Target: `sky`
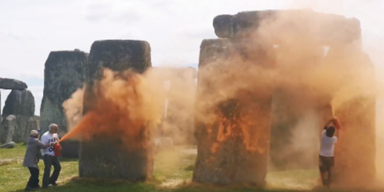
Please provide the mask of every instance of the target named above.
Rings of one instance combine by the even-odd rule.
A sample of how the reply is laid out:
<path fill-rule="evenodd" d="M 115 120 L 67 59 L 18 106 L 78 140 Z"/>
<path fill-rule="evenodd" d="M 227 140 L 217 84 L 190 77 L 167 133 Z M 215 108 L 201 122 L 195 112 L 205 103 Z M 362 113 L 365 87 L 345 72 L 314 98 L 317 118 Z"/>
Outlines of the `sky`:
<path fill-rule="evenodd" d="M 384 17 L 384 0 L 325 0 L 316 2 L 312 0 L 177 0 L 54 0 L 0 0 L 0 77 L 15 78 L 27 83 L 35 98 L 36 115 L 40 114 L 40 105 L 43 94 L 44 76 L 44 65 L 50 51 L 79 49 L 88 53 L 91 45 L 95 40 L 118 39 L 147 40 L 151 46 L 152 66 L 172 65 L 177 66 L 197 66 L 199 55 L 199 46 L 203 39 L 216 38 L 212 24 L 213 18 L 220 14 L 235 14 L 242 11 L 273 9 L 311 8 L 317 11 L 341 14 L 360 19 L 362 25 L 365 48 L 374 61 L 377 68 L 381 68 L 381 62 L 384 57 L 381 52 L 384 48 L 384 23 L 379 19 Z M 3 106 L 9 91 L 1 89 L 1 106 Z"/>

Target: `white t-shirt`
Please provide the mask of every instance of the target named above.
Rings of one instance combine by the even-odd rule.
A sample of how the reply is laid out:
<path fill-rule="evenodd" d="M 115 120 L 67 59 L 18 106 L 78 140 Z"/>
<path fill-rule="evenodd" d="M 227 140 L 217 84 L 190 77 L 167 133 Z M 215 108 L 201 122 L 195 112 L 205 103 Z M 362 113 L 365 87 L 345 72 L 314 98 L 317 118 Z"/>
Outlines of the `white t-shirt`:
<path fill-rule="evenodd" d="M 320 155 L 326 157 L 333 157 L 334 155 L 334 149 L 335 145 L 337 142 L 337 138 L 336 136 L 330 137 L 326 136 L 326 130 L 325 130 L 322 132 L 321 143 Z"/>
<path fill-rule="evenodd" d="M 58 135 L 56 133 L 52 134 L 48 131 L 46 132 L 42 135 L 41 140 L 44 143 L 50 143 L 55 142 L 55 138 L 59 139 L 58 138 Z M 46 155 L 54 156 L 55 154 L 54 155 L 54 150 L 52 146 L 51 146 L 47 148 L 42 150 L 42 154 L 43 156 Z"/>

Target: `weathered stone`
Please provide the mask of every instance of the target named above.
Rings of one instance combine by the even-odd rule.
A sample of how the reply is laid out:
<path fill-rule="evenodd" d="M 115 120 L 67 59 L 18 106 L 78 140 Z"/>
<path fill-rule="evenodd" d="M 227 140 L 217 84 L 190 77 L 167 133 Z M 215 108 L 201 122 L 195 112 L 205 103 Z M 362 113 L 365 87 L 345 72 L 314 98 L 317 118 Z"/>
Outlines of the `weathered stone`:
<path fill-rule="evenodd" d="M 16 116 L 17 128 L 15 131 L 14 140 L 16 142 L 27 142 L 27 140 L 29 136 L 30 132 L 26 131 L 28 130 L 28 121 L 31 117 L 30 116 L 20 115 L 14 115 Z"/>
<path fill-rule="evenodd" d="M 79 158 L 79 147 L 80 149 L 79 143 L 78 141 L 66 140 L 61 142 L 60 143 L 60 144 L 62 148 L 61 156 L 67 158 Z"/>
<path fill-rule="evenodd" d="M 16 121 L 16 117 L 13 115 L 8 115 L 2 122 L 2 126 L 4 130 L 3 129 L 3 134 L 1 138 L 1 142 L 4 143 L 8 143 L 12 141 L 13 141 L 13 139 L 15 132 L 16 131 L 18 130 L 18 126 Z"/>
<path fill-rule="evenodd" d="M 14 136 L 13 137 L 13 141 L 18 142 L 24 142 L 26 138 L 26 135 L 27 123 L 30 117 L 34 117 L 35 105 L 34 101 L 34 97 L 30 91 L 28 90 L 12 90 L 8 96 L 5 102 L 5 105 L 3 109 L 3 115 L 2 113 L 3 118 L 13 114 L 16 118 L 17 127 L 16 127 Z"/>
<path fill-rule="evenodd" d="M 213 25 L 215 30 L 215 33 L 218 37 L 223 38 L 230 38 L 232 35 L 231 21 L 233 17 L 233 15 L 219 15 L 215 17 L 213 21 Z"/>
<path fill-rule="evenodd" d="M 16 145 L 16 143 L 12 141 L 13 142 L 9 142 L 1 145 L 0 148 L 6 148 L 10 149 L 15 147 Z"/>
<path fill-rule="evenodd" d="M 146 148 L 131 149 L 123 144 L 120 132 L 116 132 L 109 137 L 101 135 L 93 135 L 92 140 L 81 142 L 80 147 L 79 172 L 80 177 L 106 178 L 111 179 L 126 179 L 134 181 L 141 180 L 145 180 L 152 176 L 154 163 L 153 158 L 153 143 L 149 135 L 144 138 L 142 142 L 150 142 Z M 84 108 L 83 113 L 85 114 L 90 110 L 94 109 L 97 99 L 93 90 L 97 80 L 100 80 L 103 67 L 122 72 L 129 69 L 142 73 L 151 66 L 150 47 L 149 43 L 144 41 L 124 40 L 108 40 L 104 41 L 97 41 L 93 43 L 89 57 L 89 61 L 85 68 L 86 88 L 84 95 Z M 145 126 L 141 130 L 146 131 Z M 111 130 L 113 133 L 113 126 Z"/>
<path fill-rule="evenodd" d="M 31 91 L 27 90 L 12 90 L 8 96 L 5 102 L 5 107 L 4 105 L 2 116 L 5 117 L 12 114 L 15 115 L 22 115 L 30 117 L 34 117 L 35 108 L 34 97 Z"/>
<path fill-rule="evenodd" d="M 67 126 L 67 121 L 62 107 L 63 102 L 72 97 L 71 96 L 77 89 L 82 87 L 84 82 L 84 67 L 87 60 L 87 53 L 79 51 L 54 51 L 49 54 L 45 64 L 44 91 L 40 112 L 40 125 L 42 132 L 47 132 L 49 124 L 56 123 L 59 127 L 59 131 L 64 133 L 68 131 Z M 66 149 L 63 148 L 64 155 Z"/>
<path fill-rule="evenodd" d="M 211 106 L 208 103 L 213 101 L 209 99 L 217 97 L 218 93 L 210 90 L 217 90 L 211 82 L 218 81 L 223 74 L 219 72 L 220 65 L 227 61 L 235 54 L 231 48 L 231 42 L 224 40 L 209 40 L 202 43 L 200 51 L 200 59 L 198 75 L 199 79 L 197 89 L 196 108 L 201 115 L 197 115 L 195 121 L 195 133 L 198 143 L 198 151 L 193 178 L 193 182 L 220 184 L 248 184 L 258 186 L 264 186 L 267 170 L 269 147 L 270 126 L 272 93 L 255 94 L 254 90 L 240 89 L 232 96 Z M 209 65 L 214 66 L 212 70 L 216 69 L 215 78 L 212 78 L 212 74 L 207 72 Z M 210 116 L 209 121 L 205 116 Z"/>
<path fill-rule="evenodd" d="M 303 39 L 313 41 L 317 44 L 325 45 L 342 44 L 358 40 L 361 38 L 360 22 L 355 18 L 348 19 L 340 15 L 320 13 L 305 9 L 299 10 L 274 10 L 254 11 L 240 12 L 232 17 L 230 29 L 223 29 L 226 25 L 218 25 L 215 27 L 215 31 L 228 31 L 232 31 L 231 36 L 232 38 L 251 37 L 258 31 L 263 37 L 263 38 L 275 44 L 282 44 L 293 43 L 298 40 L 303 41 Z M 281 33 L 282 29 L 284 31 L 283 36 Z"/>
<path fill-rule="evenodd" d="M 37 122 L 35 118 L 36 117 L 30 117 L 27 122 L 26 129 L 25 128 L 24 140 L 23 138 L 24 143 L 27 143 L 28 141 L 29 136 L 30 138 L 30 134 L 32 130 L 38 130 L 38 127 Z"/>
<path fill-rule="evenodd" d="M 28 88 L 27 84 L 25 82 L 18 80 L 7 78 L 0 78 L 0 89 L 10 89 L 23 90 Z"/>

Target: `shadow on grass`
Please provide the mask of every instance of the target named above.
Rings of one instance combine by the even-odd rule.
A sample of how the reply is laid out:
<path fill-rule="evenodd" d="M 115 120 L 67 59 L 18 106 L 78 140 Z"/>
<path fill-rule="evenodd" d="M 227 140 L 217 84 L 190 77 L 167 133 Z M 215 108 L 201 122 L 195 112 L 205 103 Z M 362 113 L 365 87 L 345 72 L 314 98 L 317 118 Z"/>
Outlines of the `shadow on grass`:
<path fill-rule="evenodd" d="M 59 161 L 62 162 L 69 162 L 78 161 L 78 159 L 74 158 L 63 158 L 59 157 Z M 40 161 L 43 161 L 43 156 L 40 156 Z"/>
<path fill-rule="evenodd" d="M 78 161 L 78 159 L 74 158 L 60 158 L 59 161 L 62 162 L 69 162 Z"/>

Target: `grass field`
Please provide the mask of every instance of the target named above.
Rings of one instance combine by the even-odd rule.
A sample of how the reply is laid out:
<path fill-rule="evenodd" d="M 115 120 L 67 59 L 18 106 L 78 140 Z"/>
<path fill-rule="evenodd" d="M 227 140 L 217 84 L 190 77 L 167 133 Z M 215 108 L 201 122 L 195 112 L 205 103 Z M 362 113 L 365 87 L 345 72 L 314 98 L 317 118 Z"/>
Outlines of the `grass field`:
<path fill-rule="evenodd" d="M 259 191 L 296 191 L 301 190 L 308 191 L 312 189 L 314 185 L 318 180 L 318 174 L 316 170 L 280 172 L 272 172 L 268 173 L 267 178 L 268 185 L 266 189 L 257 189 L 245 187 L 223 187 L 202 185 L 191 183 L 192 174 L 196 155 L 192 154 L 182 153 L 186 147 L 180 147 L 171 152 L 162 152 L 156 155 L 155 170 L 155 179 L 144 183 L 130 183 L 122 181 L 112 181 L 84 179 L 78 178 L 78 161 L 69 159 L 61 159 L 62 169 L 58 183 L 59 187 L 51 187 L 42 191 L 61 191 L 72 192 L 76 191 L 87 192 L 129 191 L 138 192 L 147 192 L 151 191 L 168 192 L 179 192 L 208 191 L 227 192 L 234 191 L 238 192 Z M 24 155 L 26 147 L 19 143 L 14 149 L 0 149 L 0 191 L 23 191 L 29 176 L 28 168 L 22 167 L 22 159 Z M 43 167 L 43 162 L 39 162 L 40 172 L 40 184 L 41 182 Z M 8 161 L 2 162 L 5 158 Z"/>

